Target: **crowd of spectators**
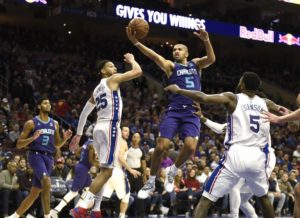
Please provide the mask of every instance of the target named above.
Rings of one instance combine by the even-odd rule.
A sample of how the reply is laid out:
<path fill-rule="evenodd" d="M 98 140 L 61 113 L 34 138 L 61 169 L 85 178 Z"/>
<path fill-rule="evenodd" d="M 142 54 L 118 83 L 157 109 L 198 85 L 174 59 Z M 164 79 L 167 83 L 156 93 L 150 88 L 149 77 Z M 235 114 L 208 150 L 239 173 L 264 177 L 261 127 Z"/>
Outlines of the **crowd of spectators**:
<path fill-rule="evenodd" d="M 49 96 L 52 104 L 52 113 L 61 120 L 75 129 L 77 125 L 80 113 L 92 90 L 99 81 L 94 64 L 97 58 L 107 58 L 118 61 L 122 60 L 123 53 L 133 50 L 132 45 L 115 41 L 107 40 L 103 45 L 90 42 L 84 43 L 69 43 L 66 39 L 56 36 L 54 32 L 47 32 L 24 29 L 0 25 L 0 62 L 6 75 L 10 78 L 9 93 L 1 93 L 0 114 L 0 194 L 2 198 L 0 211 L 5 214 L 12 212 L 15 204 L 10 204 L 14 196 L 17 203 L 26 196 L 30 187 L 32 175 L 32 171 L 26 162 L 25 152 L 16 150 L 15 145 L 25 121 L 32 118 L 36 113 L 34 106 L 36 99 L 45 95 Z M 157 192 L 145 203 L 146 213 L 188 213 L 192 211 L 197 201 L 201 196 L 203 186 L 225 151 L 223 144 L 224 135 L 217 135 L 203 126 L 200 136 L 198 149 L 193 157 L 178 172 L 175 183 L 176 187 L 174 193 L 168 194 L 164 191 L 162 185 L 166 175 L 165 170 L 161 170 L 157 180 Z M 142 78 L 126 84 L 121 87 L 124 105 L 122 124 L 128 126 L 132 135 L 138 132 L 140 136 L 139 144 L 145 154 L 144 159 L 149 169 L 151 161 L 151 156 L 158 134 L 158 126 L 160 118 L 163 114 L 165 101 L 158 90 L 151 89 L 148 81 L 143 76 Z M 299 132 L 295 126 L 287 125 L 272 126 L 272 144 L 276 151 L 276 166 L 270 180 L 270 188 L 269 197 L 278 212 L 285 214 L 292 213 L 294 197 L 293 188 L 299 180 L 300 152 L 300 139 Z M 210 94 L 224 89 L 223 85 L 231 85 L 248 66 L 228 64 L 229 58 L 207 70 L 211 73 L 203 73 L 204 84 L 213 84 L 209 86 L 204 86 L 204 90 Z M 66 182 L 72 179 L 72 170 L 77 161 L 75 155 L 69 152 L 66 147 L 57 155 L 52 176 Z M 217 122 L 225 122 L 226 112 L 222 106 L 203 106 L 202 110 L 206 116 Z M 162 164 L 164 168 L 172 164 L 183 144 L 179 138 L 175 136 L 171 147 Z M 159 70 L 155 68 L 141 55 L 136 58 L 141 62 L 146 74 L 151 69 L 151 76 Z M 86 134 L 90 137 L 96 115 L 91 115 L 86 126 Z M 150 46 L 166 56 L 169 51 L 157 45 Z M 228 198 L 224 197 L 219 206 L 224 209 L 228 209 Z M 127 66 L 120 62 L 115 62 L 120 71 L 124 71 Z M 98 169 L 92 166 L 90 173 L 94 177 Z M 279 69 L 275 69 L 272 75 L 280 75 Z M 257 71 L 264 68 L 260 65 L 254 65 Z M 132 216 L 137 211 L 129 210 Z M 214 81 L 214 76 L 218 77 L 218 81 Z M 130 137 L 129 145 L 133 144 Z M 161 81 L 161 76 L 156 79 Z"/>

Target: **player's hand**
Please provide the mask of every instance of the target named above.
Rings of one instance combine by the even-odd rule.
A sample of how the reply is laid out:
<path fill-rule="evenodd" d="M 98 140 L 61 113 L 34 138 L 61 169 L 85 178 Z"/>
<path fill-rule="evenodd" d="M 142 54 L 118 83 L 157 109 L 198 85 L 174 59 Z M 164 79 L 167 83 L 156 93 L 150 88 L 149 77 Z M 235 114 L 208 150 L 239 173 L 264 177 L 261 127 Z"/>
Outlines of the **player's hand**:
<path fill-rule="evenodd" d="M 134 44 L 138 43 L 138 41 L 136 37 L 136 31 L 133 31 L 130 27 L 126 27 L 126 33 L 129 40 Z"/>
<path fill-rule="evenodd" d="M 74 152 L 78 147 L 80 139 L 81 139 L 81 135 L 75 135 L 72 139 L 69 145 L 69 150 L 72 152 Z"/>
<path fill-rule="evenodd" d="M 134 178 L 138 178 L 136 177 L 141 176 L 141 173 L 139 171 L 132 169 L 128 172 L 130 172 L 130 174 L 132 174 Z"/>
<path fill-rule="evenodd" d="M 192 113 L 194 114 L 200 118 L 200 119 L 203 118 L 203 114 L 199 103 L 198 102 L 194 102 L 193 105 L 193 106 L 196 110 L 197 111 Z"/>
<path fill-rule="evenodd" d="M 283 106 L 279 106 L 278 111 L 280 114 L 285 115 L 290 113 L 291 111 L 287 108 Z"/>
<path fill-rule="evenodd" d="M 299 93 L 296 99 L 296 104 L 299 109 L 300 107 L 300 93 Z"/>
<path fill-rule="evenodd" d="M 70 137 L 71 139 L 71 137 L 73 133 L 69 128 L 68 130 L 63 132 L 63 138 L 64 140 L 68 140 Z"/>
<path fill-rule="evenodd" d="M 195 35 L 203 41 L 208 41 L 209 39 L 209 37 L 208 32 L 201 28 L 199 27 L 201 26 L 198 26 L 199 30 L 199 32 L 193 32 L 194 36 Z"/>
<path fill-rule="evenodd" d="M 171 84 L 173 85 L 170 85 L 164 88 L 165 91 L 169 91 L 169 92 L 177 94 L 180 89 L 176 84 Z"/>
<path fill-rule="evenodd" d="M 134 55 L 130 53 L 126 53 L 124 56 L 124 61 L 127 63 L 132 63 L 135 59 L 134 60 Z"/>
<path fill-rule="evenodd" d="M 32 135 L 33 140 L 36 140 L 42 133 L 42 131 L 40 130 L 38 130 L 34 132 L 33 137 Z"/>
<path fill-rule="evenodd" d="M 264 122 L 279 123 L 280 119 L 279 121 L 279 117 L 267 111 L 263 111 L 261 117 L 263 121 Z"/>

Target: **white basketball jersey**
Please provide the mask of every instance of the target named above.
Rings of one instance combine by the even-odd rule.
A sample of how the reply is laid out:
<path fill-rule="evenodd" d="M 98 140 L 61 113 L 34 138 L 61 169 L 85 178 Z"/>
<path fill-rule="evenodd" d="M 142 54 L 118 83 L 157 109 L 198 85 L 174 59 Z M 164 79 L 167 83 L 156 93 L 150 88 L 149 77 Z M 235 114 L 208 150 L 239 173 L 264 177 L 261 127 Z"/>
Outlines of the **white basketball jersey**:
<path fill-rule="evenodd" d="M 230 115 L 228 117 L 226 132 L 224 143 L 225 147 L 228 148 L 232 145 L 249 146 L 254 146 L 263 148 L 269 141 L 270 126 L 269 122 L 263 122 L 260 116 L 262 111 L 268 111 L 266 103 L 263 99 L 257 96 L 251 98 L 245 94 L 241 93 L 237 95 L 237 105 L 235 111 Z"/>
<path fill-rule="evenodd" d="M 123 106 L 122 100 L 120 92 L 120 89 L 114 91 L 109 88 L 107 84 L 107 79 L 109 78 L 105 78 L 100 81 L 99 85 L 95 88 L 93 93 L 93 97 L 96 103 L 97 115 L 97 122 L 106 121 L 114 121 L 120 123 L 117 121 L 121 121 L 121 118 Z"/>

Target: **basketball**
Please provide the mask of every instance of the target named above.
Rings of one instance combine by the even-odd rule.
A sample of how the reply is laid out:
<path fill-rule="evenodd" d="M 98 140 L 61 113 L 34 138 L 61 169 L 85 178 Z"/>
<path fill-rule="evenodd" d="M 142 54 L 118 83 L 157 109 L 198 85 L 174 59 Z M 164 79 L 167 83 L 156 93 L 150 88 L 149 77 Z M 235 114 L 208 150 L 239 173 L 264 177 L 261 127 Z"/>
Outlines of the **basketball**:
<path fill-rule="evenodd" d="M 149 26 L 148 22 L 141 18 L 134 18 L 129 22 L 128 27 L 132 29 L 133 33 L 135 30 L 136 34 L 136 38 L 138 39 L 141 39 L 147 36 L 147 35 L 149 31 Z"/>

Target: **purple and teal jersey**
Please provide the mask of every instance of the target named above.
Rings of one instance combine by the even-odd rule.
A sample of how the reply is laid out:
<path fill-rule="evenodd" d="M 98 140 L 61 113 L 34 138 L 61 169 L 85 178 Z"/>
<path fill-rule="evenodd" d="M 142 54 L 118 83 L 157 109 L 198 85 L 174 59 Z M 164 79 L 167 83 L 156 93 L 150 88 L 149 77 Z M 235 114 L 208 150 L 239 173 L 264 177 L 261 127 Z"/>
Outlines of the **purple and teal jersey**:
<path fill-rule="evenodd" d="M 172 75 L 169 77 L 168 82 L 170 84 L 175 84 L 179 86 L 180 88 L 190 90 L 201 91 L 201 82 L 200 84 L 201 75 L 197 68 L 197 65 L 192 61 L 190 61 L 185 65 L 177 63 L 174 62 L 174 67 Z M 193 100 L 187 97 L 177 94 L 169 94 L 169 109 L 170 107 L 173 109 L 192 108 Z"/>
<path fill-rule="evenodd" d="M 40 116 L 35 116 L 33 119 L 34 124 L 35 128 L 34 129 L 31 133 L 31 135 L 33 135 L 35 131 L 40 130 L 42 131 L 41 135 L 29 145 L 29 149 L 33 151 L 40 151 L 47 152 L 52 154 L 56 151 L 55 144 L 55 129 L 56 129 L 54 120 L 50 117 L 47 122 L 42 121 L 39 117 Z"/>
<path fill-rule="evenodd" d="M 90 139 L 86 141 L 83 145 L 81 151 L 79 163 L 83 164 L 87 167 L 90 168 L 91 166 L 91 165 L 89 161 L 89 145 L 92 144 L 93 144 L 93 140 Z"/>

